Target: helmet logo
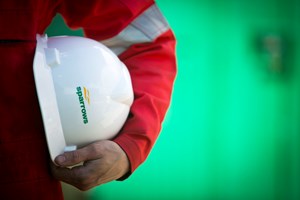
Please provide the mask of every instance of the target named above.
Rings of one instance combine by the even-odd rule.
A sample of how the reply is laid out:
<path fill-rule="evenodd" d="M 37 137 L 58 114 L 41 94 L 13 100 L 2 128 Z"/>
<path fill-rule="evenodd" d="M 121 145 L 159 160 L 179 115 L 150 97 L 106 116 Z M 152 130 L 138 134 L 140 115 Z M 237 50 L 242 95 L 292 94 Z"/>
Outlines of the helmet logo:
<path fill-rule="evenodd" d="M 84 91 L 84 97 L 88 104 L 90 105 L 90 95 L 89 90 L 85 87 L 83 87 Z"/>
<path fill-rule="evenodd" d="M 80 105 L 81 112 L 82 116 L 83 123 L 86 124 L 88 123 L 88 119 L 87 112 L 85 104 L 85 100 L 90 106 L 90 97 L 89 90 L 86 89 L 86 87 L 83 87 L 83 91 L 82 93 L 82 89 L 81 87 L 77 87 L 76 90 L 77 91 L 76 94 L 77 94 Z"/>

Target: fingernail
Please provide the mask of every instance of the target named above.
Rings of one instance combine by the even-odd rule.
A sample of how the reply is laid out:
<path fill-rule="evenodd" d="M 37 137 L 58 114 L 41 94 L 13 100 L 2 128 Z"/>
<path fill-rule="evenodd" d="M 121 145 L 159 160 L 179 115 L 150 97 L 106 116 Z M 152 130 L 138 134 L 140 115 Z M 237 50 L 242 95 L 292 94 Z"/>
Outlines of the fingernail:
<path fill-rule="evenodd" d="M 56 160 L 58 163 L 62 163 L 65 162 L 66 158 L 65 156 L 61 155 L 59 155 L 56 159 Z"/>

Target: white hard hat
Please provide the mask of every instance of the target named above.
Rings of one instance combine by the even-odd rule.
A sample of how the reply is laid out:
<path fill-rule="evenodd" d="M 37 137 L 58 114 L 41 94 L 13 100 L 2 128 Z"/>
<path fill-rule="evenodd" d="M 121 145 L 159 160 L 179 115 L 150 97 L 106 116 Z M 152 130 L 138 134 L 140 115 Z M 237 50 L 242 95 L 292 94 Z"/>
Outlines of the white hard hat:
<path fill-rule="evenodd" d="M 111 139 L 116 136 L 124 124 L 129 112 L 133 99 L 133 94 L 130 76 L 126 67 L 118 58 L 115 54 L 99 42 L 83 37 L 68 36 L 50 37 L 37 35 L 37 44 L 33 66 L 38 98 L 42 114 L 47 141 L 50 154 L 52 161 L 58 155 L 69 149 L 81 147 L 97 140 L 107 139 Z"/>

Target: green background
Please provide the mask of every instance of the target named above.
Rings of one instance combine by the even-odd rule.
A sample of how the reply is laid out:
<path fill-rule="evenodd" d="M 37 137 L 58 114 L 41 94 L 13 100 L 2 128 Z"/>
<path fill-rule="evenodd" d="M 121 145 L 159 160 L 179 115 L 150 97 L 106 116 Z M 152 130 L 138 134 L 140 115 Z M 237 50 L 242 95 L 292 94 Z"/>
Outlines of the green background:
<path fill-rule="evenodd" d="M 88 192 L 79 192 L 71 187 L 64 185 L 66 199 L 90 199 L 113 200 L 117 199 L 128 200 L 178 199 L 229 200 L 300 200 L 300 67 L 300 1 L 293 0 L 156 0 L 172 28 L 177 38 L 178 72 L 171 106 L 164 122 L 162 132 L 146 162 L 127 180 L 122 182 L 112 182 L 95 188 Z M 81 30 L 71 31 L 64 25 L 61 17 L 57 16 L 47 31 L 48 35 L 83 35 Z"/>

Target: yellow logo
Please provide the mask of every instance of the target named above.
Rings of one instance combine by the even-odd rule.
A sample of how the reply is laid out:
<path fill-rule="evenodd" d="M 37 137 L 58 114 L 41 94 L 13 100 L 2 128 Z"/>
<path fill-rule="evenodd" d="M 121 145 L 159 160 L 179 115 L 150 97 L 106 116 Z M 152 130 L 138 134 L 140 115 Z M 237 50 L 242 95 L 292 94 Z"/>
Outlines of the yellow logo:
<path fill-rule="evenodd" d="M 85 87 L 83 87 L 84 91 L 84 97 L 87 103 L 90 105 L 90 94 L 89 90 Z"/>

